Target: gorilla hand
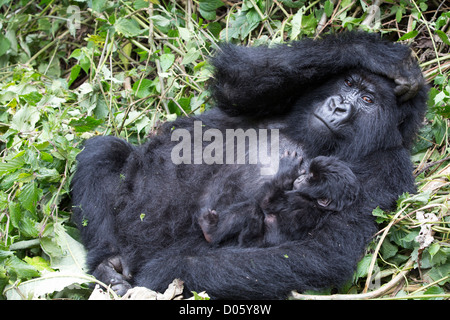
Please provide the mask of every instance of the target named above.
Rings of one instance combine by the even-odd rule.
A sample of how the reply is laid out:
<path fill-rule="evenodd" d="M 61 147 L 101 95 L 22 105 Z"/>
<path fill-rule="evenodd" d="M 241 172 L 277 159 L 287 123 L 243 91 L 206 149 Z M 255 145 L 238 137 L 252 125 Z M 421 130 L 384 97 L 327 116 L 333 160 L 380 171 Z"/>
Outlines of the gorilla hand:
<path fill-rule="evenodd" d="M 405 60 L 403 64 L 401 69 L 397 70 L 397 73 L 391 76 L 394 80 L 397 85 L 395 89 L 395 94 L 400 97 L 402 102 L 406 101 L 414 97 L 425 82 L 421 71 L 418 67 L 416 63 L 414 58 L 411 56 Z"/>

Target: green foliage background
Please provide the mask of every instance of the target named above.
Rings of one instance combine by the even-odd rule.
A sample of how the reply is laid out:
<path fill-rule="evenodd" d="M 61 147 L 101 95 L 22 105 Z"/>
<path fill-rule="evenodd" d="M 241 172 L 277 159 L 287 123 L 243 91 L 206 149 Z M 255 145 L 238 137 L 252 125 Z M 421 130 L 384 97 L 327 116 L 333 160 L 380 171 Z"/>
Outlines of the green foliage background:
<path fill-rule="evenodd" d="M 78 232 L 71 222 L 70 181 L 76 165 L 75 158 L 83 141 L 95 135 L 115 135 L 139 144 L 164 121 L 171 121 L 180 116 L 200 113 L 213 106 L 205 86 L 212 72 L 207 60 L 220 40 L 254 45 L 273 44 L 357 28 L 381 33 L 384 37 L 410 45 L 418 58 L 427 79 L 432 86 L 426 124 L 413 150 L 419 194 L 402 196 L 395 212 L 375 211 L 381 230 L 369 247 L 352 280 L 338 292 L 347 298 L 442 299 L 450 297 L 450 284 L 449 146 L 450 87 L 448 83 L 450 64 L 450 5 L 445 1 L 402 0 L 398 1 L 329 0 L 325 1 L 261 0 L 108 1 L 104 0 L 63 0 L 21 1 L 0 0 L 0 292 L 2 298 L 87 298 L 90 292 L 86 283 L 95 280 L 83 271 L 84 250 L 77 240 Z M 433 232 L 430 244 L 422 249 L 416 239 L 424 223 L 430 225 Z M 436 220 L 427 222 L 420 219 L 421 212 L 435 215 Z M 392 289 L 377 291 L 384 283 L 392 284 Z M 378 14 L 371 15 L 371 5 L 379 6 Z M 395 276 L 403 271 L 405 276 L 395 283 Z M 293 296 L 300 298 L 313 298 L 317 296 Z"/>

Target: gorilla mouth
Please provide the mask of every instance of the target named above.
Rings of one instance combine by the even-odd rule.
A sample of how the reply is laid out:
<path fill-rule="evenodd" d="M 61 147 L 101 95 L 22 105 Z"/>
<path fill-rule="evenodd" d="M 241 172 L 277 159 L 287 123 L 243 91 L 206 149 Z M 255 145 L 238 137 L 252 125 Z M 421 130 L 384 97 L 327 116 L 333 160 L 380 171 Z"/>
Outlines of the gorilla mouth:
<path fill-rule="evenodd" d="M 324 119 L 314 112 L 313 115 L 316 119 L 320 120 L 320 122 L 322 122 L 329 131 L 334 134 L 334 131 L 333 130 Z"/>

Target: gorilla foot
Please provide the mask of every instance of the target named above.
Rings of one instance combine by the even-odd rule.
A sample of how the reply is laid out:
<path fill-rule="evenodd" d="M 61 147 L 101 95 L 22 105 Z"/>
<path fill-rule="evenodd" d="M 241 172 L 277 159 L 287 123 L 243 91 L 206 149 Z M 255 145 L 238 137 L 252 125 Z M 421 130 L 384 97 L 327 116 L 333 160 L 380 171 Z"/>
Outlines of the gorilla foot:
<path fill-rule="evenodd" d="M 93 274 L 96 278 L 106 284 L 110 284 L 112 289 L 119 295 L 123 296 L 132 287 L 128 281 L 131 279 L 131 274 L 128 267 L 120 256 L 115 256 L 104 260 L 103 262 L 98 265 Z"/>

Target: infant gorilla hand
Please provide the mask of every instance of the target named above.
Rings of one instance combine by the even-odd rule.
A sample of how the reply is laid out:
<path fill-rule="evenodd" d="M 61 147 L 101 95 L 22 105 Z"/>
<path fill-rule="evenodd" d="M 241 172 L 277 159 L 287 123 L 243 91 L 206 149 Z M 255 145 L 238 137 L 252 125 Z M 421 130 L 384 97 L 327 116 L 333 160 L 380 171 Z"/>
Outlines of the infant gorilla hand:
<path fill-rule="evenodd" d="M 313 201 L 316 201 L 319 206 L 324 209 L 334 211 L 339 211 L 353 204 L 356 200 L 358 196 L 360 187 L 359 182 L 354 174 L 346 163 L 334 157 L 319 156 L 313 159 L 310 164 L 309 169 L 297 178 L 293 184 L 293 191 Z"/>
<path fill-rule="evenodd" d="M 296 151 L 290 151 L 286 150 L 280 159 L 279 168 L 277 173 L 274 179 L 274 184 L 280 184 L 277 186 L 285 190 L 291 190 L 294 183 L 299 175 L 301 176 L 305 174 L 305 170 L 301 170 L 303 159 Z"/>

